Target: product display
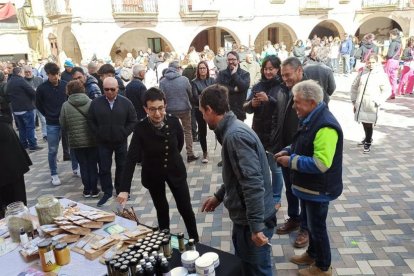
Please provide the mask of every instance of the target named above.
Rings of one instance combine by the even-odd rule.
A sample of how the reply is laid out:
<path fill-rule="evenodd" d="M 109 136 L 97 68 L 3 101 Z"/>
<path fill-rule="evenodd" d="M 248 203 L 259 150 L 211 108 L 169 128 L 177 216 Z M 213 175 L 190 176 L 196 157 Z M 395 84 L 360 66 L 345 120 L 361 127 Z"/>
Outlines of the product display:
<path fill-rule="evenodd" d="M 6 221 L 10 236 L 13 242 L 20 242 L 20 232 L 23 227 L 24 232 L 29 233 L 33 232 L 33 225 L 29 211 L 27 207 L 21 202 L 15 202 L 10 204 L 6 207 L 5 218 L 6 216 Z"/>
<path fill-rule="evenodd" d="M 38 217 L 40 225 L 51 224 L 53 223 L 55 218 L 61 216 L 62 214 L 62 208 L 58 200 L 51 195 L 43 195 L 38 198 L 38 202 L 35 206 L 35 207 Z"/>

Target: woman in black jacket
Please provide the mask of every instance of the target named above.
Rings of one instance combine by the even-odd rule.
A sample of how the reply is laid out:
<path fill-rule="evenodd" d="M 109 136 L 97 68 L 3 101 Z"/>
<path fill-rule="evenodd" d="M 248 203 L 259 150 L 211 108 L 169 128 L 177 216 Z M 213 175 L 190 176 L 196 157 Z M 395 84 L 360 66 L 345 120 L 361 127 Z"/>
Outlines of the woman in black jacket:
<path fill-rule="evenodd" d="M 261 73 L 262 75 L 261 79 L 252 89 L 252 93 L 243 106 L 245 111 L 248 113 L 254 113 L 252 127 L 258 136 L 267 152 L 268 157 L 268 161 L 272 175 L 273 196 L 276 210 L 280 209 L 281 193 L 283 186 L 283 180 L 281 168 L 276 163 L 273 157 L 271 140 L 272 126 L 272 115 L 276 106 L 276 99 L 280 89 L 280 85 L 282 81 L 280 73 L 281 62 L 279 58 L 273 55 L 265 58 L 262 63 Z"/>
<path fill-rule="evenodd" d="M 200 61 L 197 66 L 196 74 L 196 78 L 192 80 L 191 85 L 192 83 L 193 103 L 195 110 L 195 116 L 197 121 L 198 129 L 198 134 L 200 142 L 201 147 L 203 151 L 203 156 L 202 163 L 208 163 L 207 140 L 207 125 L 203 118 L 202 114 L 199 110 L 199 96 L 204 89 L 209 86 L 215 83 L 214 79 L 210 77 L 209 73 L 209 69 L 208 65 L 206 61 Z"/>

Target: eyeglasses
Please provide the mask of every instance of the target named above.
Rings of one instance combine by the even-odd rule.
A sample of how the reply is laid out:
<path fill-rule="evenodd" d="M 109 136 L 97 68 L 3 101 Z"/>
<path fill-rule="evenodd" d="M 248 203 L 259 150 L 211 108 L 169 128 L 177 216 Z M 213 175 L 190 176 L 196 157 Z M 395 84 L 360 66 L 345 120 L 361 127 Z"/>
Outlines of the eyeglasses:
<path fill-rule="evenodd" d="M 154 114 L 158 111 L 159 113 L 163 113 L 165 110 L 165 106 L 161 106 L 157 108 L 151 107 L 152 108 L 148 108 L 148 110 L 149 112 L 153 114 Z"/>
<path fill-rule="evenodd" d="M 115 92 L 117 88 L 104 88 L 104 91 L 108 91 Z"/>
<path fill-rule="evenodd" d="M 227 61 L 237 61 L 237 59 L 235 58 L 228 58 Z"/>

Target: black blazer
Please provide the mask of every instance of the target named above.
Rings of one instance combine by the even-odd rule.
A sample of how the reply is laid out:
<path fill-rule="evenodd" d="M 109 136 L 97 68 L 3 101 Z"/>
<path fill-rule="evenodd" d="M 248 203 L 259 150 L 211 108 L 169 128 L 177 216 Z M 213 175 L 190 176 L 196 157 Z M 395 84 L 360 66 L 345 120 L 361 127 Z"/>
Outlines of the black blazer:
<path fill-rule="evenodd" d="M 186 181 L 187 175 L 185 166 L 182 157 L 180 153 L 184 144 L 184 137 L 183 130 L 178 118 L 168 113 L 165 118 L 165 125 L 160 129 L 155 128 L 148 119 L 148 117 L 140 121 L 136 126 L 128 151 L 126 164 L 124 169 L 123 180 L 119 191 L 129 192 L 136 163 L 140 160 L 142 165 L 141 178 L 142 185 L 147 189 L 156 188 L 160 185 L 164 185 L 165 181 L 169 181 L 170 185 L 176 186 Z"/>

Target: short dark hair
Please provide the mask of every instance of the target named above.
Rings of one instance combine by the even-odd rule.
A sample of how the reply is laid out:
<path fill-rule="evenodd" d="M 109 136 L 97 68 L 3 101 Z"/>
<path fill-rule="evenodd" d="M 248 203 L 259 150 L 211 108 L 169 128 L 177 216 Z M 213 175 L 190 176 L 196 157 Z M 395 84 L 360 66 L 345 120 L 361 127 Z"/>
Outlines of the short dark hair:
<path fill-rule="evenodd" d="M 228 93 L 228 89 L 224 86 L 218 84 L 214 84 L 209 86 L 203 90 L 200 96 L 200 106 L 204 108 L 208 106 L 218 115 L 222 115 L 229 111 L 230 110 L 229 105 Z"/>
<path fill-rule="evenodd" d="M 207 62 L 203 60 L 199 62 L 196 69 L 196 78 L 199 79 L 200 77 L 199 71 L 199 67 L 201 64 L 205 65 L 205 66 L 207 69 L 207 76 L 205 77 L 209 78 L 210 76 L 209 71 L 209 67 Z"/>
<path fill-rule="evenodd" d="M 283 61 L 282 66 L 287 66 L 287 65 L 291 66 L 294 70 L 298 70 L 297 69 L 302 67 L 302 64 L 300 60 L 296 57 L 291 57 L 287 58 L 287 59 Z"/>
<path fill-rule="evenodd" d="M 75 66 L 77 67 L 73 67 L 71 73 L 71 75 L 73 75 L 77 72 L 79 72 L 83 74 L 84 76 L 85 74 L 85 73 L 82 67 Z"/>
<path fill-rule="evenodd" d="M 238 61 L 239 59 L 239 54 L 235 51 L 231 51 L 227 53 L 226 57 L 228 57 L 229 54 L 231 54 L 235 56 Z"/>
<path fill-rule="evenodd" d="M 115 75 L 115 68 L 110 64 L 106 64 L 102 65 L 99 69 L 97 73 L 100 75 L 107 74 L 111 74 Z"/>
<path fill-rule="evenodd" d="M 261 71 L 261 75 L 262 79 L 265 79 L 264 70 L 266 63 L 270 62 L 272 66 L 273 67 L 277 69 L 278 69 L 277 75 L 280 77 L 281 77 L 281 69 L 280 71 L 281 66 L 281 62 L 280 58 L 274 55 L 270 55 L 270 56 L 265 57 L 262 62 Z"/>
<path fill-rule="evenodd" d="M 81 93 L 85 94 L 86 92 L 85 88 L 82 82 L 78 80 L 72 80 L 68 82 L 66 86 L 66 94 L 69 95 L 75 94 L 77 93 Z"/>
<path fill-rule="evenodd" d="M 46 74 L 50 74 L 54 75 L 59 74 L 60 70 L 59 66 L 55 63 L 51 62 L 49 62 L 45 64 L 44 69 L 46 73 Z"/>
<path fill-rule="evenodd" d="M 166 101 L 166 98 L 164 92 L 157 88 L 153 87 L 152 87 L 145 92 L 144 99 L 144 105 L 147 106 L 147 102 L 150 101 L 154 101 L 159 100 L 164 102 L 165 105 Z"/>
<path fill-rule="evenodd" d="M 15 75 L 20 75 L 23 70 L 21 67 L 15 67 L 14 69 L 13 67 L 12 74 Z"/>

